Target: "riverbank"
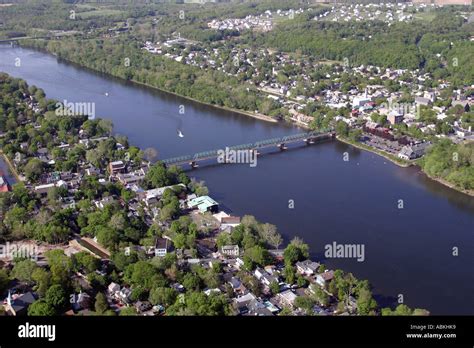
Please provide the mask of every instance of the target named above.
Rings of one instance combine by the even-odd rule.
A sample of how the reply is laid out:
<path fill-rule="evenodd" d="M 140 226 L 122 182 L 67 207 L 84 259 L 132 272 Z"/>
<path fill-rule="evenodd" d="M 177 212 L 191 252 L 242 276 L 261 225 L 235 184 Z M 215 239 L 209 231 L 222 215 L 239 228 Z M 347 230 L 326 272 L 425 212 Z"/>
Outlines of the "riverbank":
<path fill-rule="evenodd" d="M 450 188 L 457 191 L 472 197 L 474 197 L 474 190 L 469 190 L 463 189 L 458 187 L 446 180 L 442 178 L 438 178 L 430 175 L 428 174 L 420 168 L 420 171 L 430 179 Z"/>
<path fill-rule="evenodd" d="M 44 53 L 49 54 L 55 57 L 68 63 L 79 67 L 85 69 L 116 78 L 123 81 L 129 82 L 165 93 L 208 106 L 218 109 L 232 112 L 247 116 L 264 121 L 272 123 L 277 123 L 281 121 L 270 116 L 258 113 L 252 113 L 252 112 L 239 109 L 231 108 L 224 106 L 204 102 L 194 98 L 176 93 L 145 83 L 132 79 L 128 80 L 110 73 L 100 71 L 87 66 L 82 65 L 74 61 L 67 59 L 58 57 L 57 54 L 46 49 L 42 49 L 35 46 L 30 45 L 23 43 L 19 43 L 19 46 L 31 49 L 37 50 Z"/>
<path fill-rule="evenodd" d="M 376 154 L 390 161 L 400 167 L 406 168 L 415 165 L 415 164 L 398 158 L 394 156 L 377 149 L 371 147 L 358 142 L 353 141 L 349 139 L 342 137 L 338 135 L 336 138 L 340 141 L 347 144 L 351 145 L 357 148 L 371 152 Z"/>
<path fill-rule="evenodd" d="M 6 154 L 5 155 L 1 149 L 0 150 L 0 155 L 4 160 L 7 165 L 10 172 L 15 178 L 15 179 L 17 182 L 21 182 L 22 181 L 18 173 L 12 164 L 10 160 Z"/>
<path fill-rule="evenodd" d="M 459 192 L 470 196 L 474 198 L 474 190 L 467 190 L 460 188 L 446 180 L 441 178 L 437 178 L 433 176 L 428 175 L 416 162 L 409 162 L 398 158 L 382 151 L 360 143 L 352 141 L 346 138 L 340 137 L 342 136 L 337 136 L 337 140 L 342 142 L 353 146 L 362 150 L 365 150 L 376 154 L 390 161 L 396 165 L 400 167 L 406 168 L 412 166 L 417 166 L 421 169 L 419 170 L 430 179 Z"/>

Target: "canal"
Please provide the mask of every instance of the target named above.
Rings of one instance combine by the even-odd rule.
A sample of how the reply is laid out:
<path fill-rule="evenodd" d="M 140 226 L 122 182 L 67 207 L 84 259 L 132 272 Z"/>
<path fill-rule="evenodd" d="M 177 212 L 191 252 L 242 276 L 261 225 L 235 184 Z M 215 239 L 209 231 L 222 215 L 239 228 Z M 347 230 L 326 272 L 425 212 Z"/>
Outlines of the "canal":
<path fill-rule="evenodd" d="M 373 286 L 376 299 L 383 304 L 395 304 L 399 295 L 403 295 L 404 302 L 411 307 L 426 308 L 434 314 L 474 314 L 474 234 L 474 199 L 428 179 L 415 168 L 401 168 L 378 156 L 336 141 L 332 141 L 309 147 L 303 147 L 259 157 L 256 168 L 241 164 L 213 165 L 203 167 L 189 174 L 206 182 L 213 198 L 220 202 L 223 209 L 236 215 L 253 214 L 261 221 L 275 224 L 287 242 L 297 235 L 310 245 L 313 258 L 323 261 L 330 267 L 353 272 L 358 278 L 368 279 Z M 157 148 L 160 158 L 179 156 L 301 132 L 298 128 L 290 125 L 269 123 L 231 112 L 203 105 L 175 96 L 105 76 L 59 61 L 55 57 L 28 49 L 0 45 L 0 70 L 24 79 L 30 84 L 43 88 L 48 97 L 63 101 L 95 103 L 96 115 L 113 121 L 116 133 L 127 135 L 131 143 L 143 148 L 152 147 Z M 365 245 L 365 261 L 359 262 L 355 259 L 324 259 L 324 246 L 333 242 Z M 453 248 L 459 248 L 458 256 L 453 256 Z M 184 137 L 178 137 L 178 129 L 182 131 Z M 350 160 L 343 161 L 345 152 Z M 19 57 L 20 67 L 14 66 Z M 399 209 L 401 199 L 404 208 Z"/>

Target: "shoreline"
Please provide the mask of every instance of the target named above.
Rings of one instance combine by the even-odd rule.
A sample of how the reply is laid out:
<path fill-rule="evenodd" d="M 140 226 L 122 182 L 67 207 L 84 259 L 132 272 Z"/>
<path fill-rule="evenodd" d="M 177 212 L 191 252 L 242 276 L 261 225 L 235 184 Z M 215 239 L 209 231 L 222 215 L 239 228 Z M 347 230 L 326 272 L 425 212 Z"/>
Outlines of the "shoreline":
<path fill-rule="evenodd" d="M 44 53 L 50 54 L 58 59 L 77 66 L 84 69 L 87 69 L 94 72 L 118 79 L 124 82 L 129 82 L 165 93 L 201 104 L 223 110 L 228 111 L 247 116 L 264 121 L 272 123 L 279 123 L 281 120 L 263 114 L 255 113 L 249 112 L 251 111 L 242 110 L 214 104 L 204 102 L 188 96 L 181 95 L 177 93 L 173 92 L 154 86 L 150 85 L 146 83 L 137 81 L 133 79 L 129 80 L 123 78 L 106 72 L 102 72 L 98 70 L 88 67 L 67 59 L 58 57 L 55 53 L 51 52 L 46 49 L 41 49 L 27 45 L 19 44 L 20 47 L 24 47 L 30 49 L 37 50 Z"/>
<path fill-rule="evenodd" d="M 336 139 L 346 144 L 356 147 L 356 148 L 370 152 L 380 156 L 388 160 L 394 164 L 402 168 L 407 168 L 413 166 L 418 166 L 421 173 L 431 180 L 456 191 L 467 195 L 474 198 L 474 190 L 466 190 L 458 187 L 446 180 L 442 178 L 437 178 L 427 174 L 417 163 L 413 162 L 409 162 L 405 163 L 405 164 L 395 160 L 386 154 L 384 154 L 381 150 L 373 149 L 367 146 L 363 146 L 363 144 L 357 144 L 347 139 L 337 136 Z"/>
<path fill-rule="evenodd" d="M 13 166 L 8 157 L 3 151 L 4 150 L 0 149 L 0 155 L 4 160 L 7 165 L 9 170 L 11 174 L 15 177 L 16 183 L 10 184 L 10 186 L 13 186 L 14 184 L 22 182 L 19 175 L 16 170 Z"/>
<path fill-rule="evenodd" d="M 373 149 L 366 145 L 352 142 L 351 140 L 344 138 L 340 136 L 336 136 L 336 139 L 346 144 L 351 145 L 359 149 L 368 151 L 369 152 L 373 153 L 382 157 L 388 160 L 394 164 L 398 166 L 403 168 L 407 168 L 416 165 L 413 163 L 408 163 L 410 162 L 404 163 L 396 160 L 392 158 L 387 154 L 377 149 Z"/>

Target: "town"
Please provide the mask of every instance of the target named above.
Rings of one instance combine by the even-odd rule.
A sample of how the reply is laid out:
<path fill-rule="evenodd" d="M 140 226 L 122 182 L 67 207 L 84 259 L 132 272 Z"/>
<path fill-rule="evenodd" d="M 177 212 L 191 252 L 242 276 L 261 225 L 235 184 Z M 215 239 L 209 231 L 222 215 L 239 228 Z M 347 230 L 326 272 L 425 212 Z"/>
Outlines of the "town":
<path fill-rule="evenodd" d="M 352 274 L 326 268 L 324 264 L 309 257 L 309 247 L 296 237 L 284 248 L 279 247 L 284 243 L 275 226 L 258 222 L 251 216 L 233 216 L 222 210 L 202 182 L 191 180 L 177 167 L 166 168 L 159 162 L 152 164 L 155 154 L 151 149 L 141 150 L 129 144 L 126 138 L 112 135 L 112 126 L 109 121 L 81 116 L 61 116 L 50 109 L 54 102 L 46 99 L 42 90 L 3 74 L 0 82 L 11 87 L 16 117 L 9 119 L 6 132 L 0 137 L 4 154 L 12 160 L 19 182 L 0 196 L 3 238 L 15 237 L 6 248 L 2 248 L 0 282 L 5 295 L 2 312 L 7 315 L 187 315 L 374 315 L 381 312 L 372 296 L 368 282 L 357 280 Z M 401 305 L 392 313 L 427 314 L 427 311 Z M 393 311 L 386 307 L 382 312 L 386 315 Z"/>

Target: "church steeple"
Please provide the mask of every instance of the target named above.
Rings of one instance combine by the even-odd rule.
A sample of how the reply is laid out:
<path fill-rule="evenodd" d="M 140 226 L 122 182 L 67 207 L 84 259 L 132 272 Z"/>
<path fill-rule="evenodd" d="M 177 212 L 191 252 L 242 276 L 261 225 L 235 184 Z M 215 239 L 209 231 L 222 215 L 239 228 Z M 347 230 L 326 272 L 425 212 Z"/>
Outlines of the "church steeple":
<path fill-rule="evenodd" d="M 11 306 L 12 304 L 12 300 L 11 293 L 9 290 L 8 294 L 7 301 L 8 306 Z"/>

